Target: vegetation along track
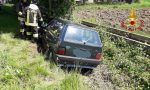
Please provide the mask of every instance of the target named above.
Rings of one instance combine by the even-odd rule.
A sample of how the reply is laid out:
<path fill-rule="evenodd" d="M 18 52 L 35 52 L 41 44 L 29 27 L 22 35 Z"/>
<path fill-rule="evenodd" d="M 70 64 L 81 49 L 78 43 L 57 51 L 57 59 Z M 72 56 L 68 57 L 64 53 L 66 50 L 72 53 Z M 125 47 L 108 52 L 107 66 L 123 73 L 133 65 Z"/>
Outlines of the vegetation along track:
<path fill-rule="evenodd" d="M 103 56 L 102 61 L 103 59 L 103 64 L 100 65 L 96 68 L 95 68 L 93 73 L 89 76 L 90 82 L 88 82 L 89 86 L 93 89 L 91 90 L 149 90 L 150 88 L 150 59 L 149 55 L 146 54 L 143 49 L 143 46 L 136 43 L 127 43 L 125 39 L 116 37 L 115 38 L 109 34 L 105 33 L 106 29 L 106 28 L 101 27 L 97 27 L 96 29 L 99 33 L 103 43 Z"/>
<path fill-rule="evenodd" d="M 80 23 L 83 21 L 94 23 L 94 25 L 90 27 L 95 27 L 96 29 L 99 33 L 102 40 L 103 46 L 103 64 L 97 67 L 91 75 L 89 76 L 90 80 L 90 87 L 94 90 L 100 90 L 102 89 L 100 81 L 104 79 L 105 85 L 102 85 L 102 86 L 106 86 L 109 87 L 102 90 L 106 90 L 150 90 L 150 59 L 149 55 L 145 53 L 145 50 L 142 50 L 145 48 L 148 54 L 149 53 L 150 55 L 150 51 L 149 42 L 145 43 L 145 41 L 137 40 L 132 36 L 133 34 L 129 32 L 129 33 L 124 30 L 125 32 L 115 30 L 119 30 L 114 28 L 119 28 L 123 30 L 120 26 L 120 21 L 125 20 L 128 15 L 131 8 L 131 7 L 135 7 L 135 9 L 137 13 L 135 14 L 139 17 L 137 18 L 144 20 L 144 26 L 142 30 L 136 31 L 134 33 L 140 34 L 141 37 L 139 39 L 145 40 L 146 39 L 141 38 L 142 37 L 141 35 L 142 35 L 150 37 L 149 36 L 149 14 L 149 0 L 141 0 L 143 1 L 147 1 L 147 7 L 145 3 L 143 5 L 141 4 L 130 4 L 104 5 L 95 4 L 91 5 L 87 5 L 76 7 L 76 8 L 73 14 L 73 18 L 74 22 Z M 104 26 L 100 26 L 99 25 L 103 25 L 112 26 L 113 28 Z M 112 29 L 115 29 L 114 31 L 110 33 L 109 31 L 113 31 Z M 89 27 L 91 24 L 88 24 Z M 96 25 L 95 24 L 99 24 L 97 25 L 99 26 Z"/>

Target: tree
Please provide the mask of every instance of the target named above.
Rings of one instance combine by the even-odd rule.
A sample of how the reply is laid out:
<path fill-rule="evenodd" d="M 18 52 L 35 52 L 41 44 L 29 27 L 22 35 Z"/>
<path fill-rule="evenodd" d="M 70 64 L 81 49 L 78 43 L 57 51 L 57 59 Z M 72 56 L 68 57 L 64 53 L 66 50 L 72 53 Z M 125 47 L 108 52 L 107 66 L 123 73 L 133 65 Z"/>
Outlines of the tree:
<path fill-rule="evenodd" d="M 50 17 L 58 17 L 65 16 L 68 12 L 74 3 L 74 0 L 40 0 L 39 3 L 40 5 L 46 8 L 47 8 L 47 10 L 49 13 Z"/>

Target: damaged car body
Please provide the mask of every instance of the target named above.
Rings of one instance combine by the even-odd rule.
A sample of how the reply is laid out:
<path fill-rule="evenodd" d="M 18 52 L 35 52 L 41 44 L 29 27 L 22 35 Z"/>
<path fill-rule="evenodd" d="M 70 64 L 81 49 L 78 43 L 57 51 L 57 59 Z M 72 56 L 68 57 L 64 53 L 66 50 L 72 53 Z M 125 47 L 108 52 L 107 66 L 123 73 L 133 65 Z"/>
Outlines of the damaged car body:
<path fill-rule="evenodd" d="M 50 59 L 52 58 L 57 64 L 59 66 L 75 67 L 88 68 L 93 68 L 100 64 L 102 55 L 102 44 L 100 38 L 100 37 L 97 31 L 93 29 L 83 25 L 73 23 L 69 21 L 66 21 L 58 19 L 55 19 L 51 21 L 46 29 L 44 34 L 42 35 L 41 40 L 43 44 L 43 47 L 45 51 L 47 57 Z"/>

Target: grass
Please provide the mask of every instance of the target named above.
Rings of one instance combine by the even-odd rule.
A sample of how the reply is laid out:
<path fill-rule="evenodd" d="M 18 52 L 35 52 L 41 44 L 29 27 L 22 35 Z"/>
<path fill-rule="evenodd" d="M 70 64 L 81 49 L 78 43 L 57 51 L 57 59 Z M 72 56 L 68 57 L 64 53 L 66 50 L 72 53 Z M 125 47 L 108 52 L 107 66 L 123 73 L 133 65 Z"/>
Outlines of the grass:
<path fill-rule="evenodd" d="M 109 4 L 87 4 L 83 6 L 78 6 L 78 10 L 83 10 L 90 9 L 101 8 L 105 8 L 103 9 L 107 8 L 105 9 L 110 8 L 120 8 L 129 9 L 133 7 L 136 8 L 146 8 L 150 7 L 150 1 L 148 0 L 141 0 L 141 2 L 139 3 L 133 3 L 131 4 L 123 3 Z"/>
<path fill-rule="evenodd" d="M 16 38 L 14 38 L 14 35 L 17 31 L 18 26 L 18 22 L 16 17 L 13 11 L 12 5 L 8 4 L 10 5 L 7 5 L 3 6 L 3 10 L 0 14 L 0 74 L 0 89 L 3 90 L 76 90 L 80 89 L 81 90 L 85 90 L 86 86 L 84 85 L 83 76 L 82 76 L 75 71 L 73 71 L 69 73 L 64 71 L 51 62 L 51 64 L 49 61 L 45 61 L 43 57 L 40 53 L 37 52 L 37 49 L 36 44 L 34 44 L 28 41 L 23 40 Z"/>
<path fill-rule="evenodd" d="M 0 33 L 7 33 L 12 32 L 13 33 L 17 31 L 18 25 L 18 20 L 17 22 L 16 17 L 14 13 L 13 14 L 14 11 L 12 7 L 13 6 L 9 4 L 7 5 L 2 7 L 2 11 L 0 13 Z"/>
<path fill-rule="evenodd" d="M 109 78 L 110 80 L 113 84 L 116 90 L 149 90 L 150 88 L 150 71 L 149 73 L 150 65 L 150 57 L 148 54 L 147 56 L 145 52 L 143 49 L 144 47 L 140 45 L 133 43 L 129 43 L 124 40 L 125 39 L 119 38 L 114 38 L 105 33 L 106 28 L 98 27 L 97 26 L 97 31 L 98 31 L 101 37 L 103 45 L 103 64 L 107 65 L 109 72 Z M 83 20 L 86 21 L 87 19 L 83 18 L 82 18 L 78 15 L 78 11 L 83 10 L 83 11 L 88 9 L 86 8 L 90 8 L 88 10 L 94 9 L 98 7 L 105 8 L 111 8 L 115 6 L 116 7 L 125 8 L 129 8 L 133 6 L 135 6 L 138 8 L 142 8 L 149 7 L 149 1 L 147 0 L 147 1 L 145 0 L 145 1 L 143 4 L 143 1 L 142 4 L 134 4 L 130 5 L 126 4 L 125 6 L 121 5 L 122 6 L 116 5 L 96 5 L 94 4 L 76 7 L 78 9 L 74 11 L 76 13 L 73 13 L 73 20 L 78 23 L 79 23 Z M 89 18 L 88 18 L 89 21 L 94 23 L 97 20 L 93 17 Z M 139 33 L 144 35 L 146 34 L 140 31 L 139 31 L 136 33 L 140 34 Z M 147 3 L 145 6 L 145 3 Z"/>
<path fill-rule="evenodd" d="M 139 35 L 147 36 L 145 37 L 150 37 L 150 34 L 148 33 L 146 33 L 142 31 L 138 30 L 139 31 L 132 32 Z"/>
<path fill-rule="evenodd" d="M 150 56 L 145 54 L 144 49 L 143 51 L 143 46 L 138 45 L 133 43 L 127 43 L 124 39 L 116 38 L 112 39 L 112 37 L 104 33 L 104 32 L 106 28 L 99 28 L 97 29 L 101 36 L 103 43 L 103 56 L 104 58 L 103 63 L 107 65 L 109 70 L 110 75 L 110 79 L 114 85 L 114 86 L 119 87 L 119 90 L 149 90 L 150 88 L 150 75 L 149 71 L 150 65 Z"/>

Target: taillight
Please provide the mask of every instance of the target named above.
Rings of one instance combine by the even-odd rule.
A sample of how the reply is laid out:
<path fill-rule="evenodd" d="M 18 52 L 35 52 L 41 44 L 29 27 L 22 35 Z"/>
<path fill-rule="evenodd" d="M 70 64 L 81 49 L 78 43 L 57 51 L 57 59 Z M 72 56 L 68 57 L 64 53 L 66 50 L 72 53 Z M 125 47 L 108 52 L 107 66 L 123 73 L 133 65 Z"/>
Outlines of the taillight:
<path fill-rule="evenodd" d="M 65 48 L 59 48 L 56 53 L 56 54 L 63 55 L 65 54 Z"/>
<path fill-rule="evenodd" d="M 102 55 L 100 54 L 102 53 L 97 53 L 96 55 L 96 59 L 99 60 L 100 60 Z"/>

